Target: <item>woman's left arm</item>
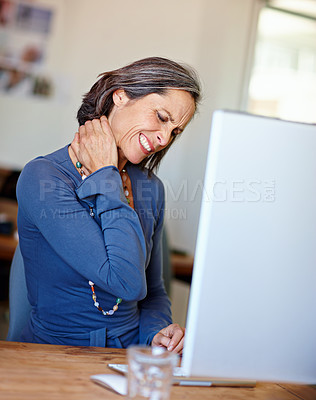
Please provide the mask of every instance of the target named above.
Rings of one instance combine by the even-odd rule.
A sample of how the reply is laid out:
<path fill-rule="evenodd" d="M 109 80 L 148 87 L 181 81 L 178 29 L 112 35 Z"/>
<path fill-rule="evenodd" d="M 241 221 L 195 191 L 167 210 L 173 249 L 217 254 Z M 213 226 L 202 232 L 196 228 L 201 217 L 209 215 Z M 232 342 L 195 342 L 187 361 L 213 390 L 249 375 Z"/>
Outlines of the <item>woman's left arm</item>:
<path fill-rule="evenodd" d="M 184 329 L 177 324 L 172 324 L 171 308 L 171 304 L 165 289 L 162 273 L 162 235 L 164 216 L 164 191 L 162 183 L 158 182 L 161 186 L 160 195 L 160 199 L 162 199 L 155 231 L 153 237 L 153 243 L 150 262 L 146 270 L 147 290 L 147 295 L 145 299 L 139 302 L 140 316 L 139 334 L 140 342 L 145 344 L 166 347 L 168 350 L 180 353 L 183 347 Z"/>

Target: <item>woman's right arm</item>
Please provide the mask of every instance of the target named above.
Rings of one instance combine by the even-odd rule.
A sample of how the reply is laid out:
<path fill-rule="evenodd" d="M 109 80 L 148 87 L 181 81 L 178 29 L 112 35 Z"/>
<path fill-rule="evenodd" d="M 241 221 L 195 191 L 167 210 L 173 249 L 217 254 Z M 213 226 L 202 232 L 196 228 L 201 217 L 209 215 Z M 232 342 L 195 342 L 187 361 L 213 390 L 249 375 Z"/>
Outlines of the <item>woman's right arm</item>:
<path fill-rule="evenodd" d="M 35 247 L 37 234 L 42 235 L 56 253 L 83 276 L 105 290 L 125 300 L 140 300 L 146 296 L 146 281 L 144 269 L 145 259 L 145 242 L 143 232 L 137 214 L 127 203 L 123 193 L 120 175 L 118 170 L 114 165 L 101 168 L 89 175 L 76 189 L 68 177 L 50 161 L 42 158 L 33 161 L 27 165 L 22 172 L 17 187 L 17 194 L 19 205 L 19 232 L 22 242 L 24 236 L 33 237 Z M 89 204 L 96 216 L 90 216 L 89 209 L 83 203 Z"/>

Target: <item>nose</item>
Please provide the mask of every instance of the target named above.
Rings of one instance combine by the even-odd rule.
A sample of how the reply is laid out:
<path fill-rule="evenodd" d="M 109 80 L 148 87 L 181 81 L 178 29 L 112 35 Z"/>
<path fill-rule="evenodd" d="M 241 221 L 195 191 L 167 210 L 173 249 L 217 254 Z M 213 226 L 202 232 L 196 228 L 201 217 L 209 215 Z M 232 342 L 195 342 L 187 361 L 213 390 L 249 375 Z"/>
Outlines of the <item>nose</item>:
<path fill-rule="evenodd" d="M 160 146 L 163 147 L 167 146 L 170 140 L 172 132 L 172 130 L 167 130 L 166 128 L 166 130 L 158 132 L 156 136 L 157 138 L 157 140 Z"/>

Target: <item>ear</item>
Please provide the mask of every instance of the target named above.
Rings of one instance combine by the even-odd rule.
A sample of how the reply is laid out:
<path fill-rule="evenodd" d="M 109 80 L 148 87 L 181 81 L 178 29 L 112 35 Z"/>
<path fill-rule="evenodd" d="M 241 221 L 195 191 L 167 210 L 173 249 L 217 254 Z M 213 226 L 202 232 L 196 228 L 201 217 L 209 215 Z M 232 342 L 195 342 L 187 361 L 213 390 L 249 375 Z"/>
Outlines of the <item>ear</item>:
<path fill-rule="evenodd" d="M 126 92 L 122 89 L 116 89 L 118 90 L 114 91 L 112 96 L 114 104 L 118 107 L 123 106 L 130 100 L 126 94 Z"/>

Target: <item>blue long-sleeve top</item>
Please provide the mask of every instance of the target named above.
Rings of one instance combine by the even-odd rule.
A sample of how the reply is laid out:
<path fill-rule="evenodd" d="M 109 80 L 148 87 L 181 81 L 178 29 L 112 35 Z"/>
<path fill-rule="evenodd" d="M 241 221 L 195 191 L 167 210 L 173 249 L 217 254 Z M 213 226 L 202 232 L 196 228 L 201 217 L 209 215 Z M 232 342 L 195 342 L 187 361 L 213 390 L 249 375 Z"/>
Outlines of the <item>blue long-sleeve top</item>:
<path fill-rule="evenodd" d="M 28 296 L 32 307 L 31 318 L 21 337 L 21 341 L 57 344 L 126 347 L 133 343 L 151 344 L 152 339 L 157 332 L 172 322 L 169 300 L 164 287 L 162 275 L 162 256 L 161 239 L 164 211 L 164 186 L 154 174 L 149 177 L 148 173 L 131 164 L 127 164 L 126 168 L 131 179 L 134 202 L 134 210 L 129 206 L 124 195 L 120 174 L 115 166 L 103 167 L 83 180 L 71 161 L 67 146 L 57 151 L 29 162 L 24 168 L 17 183 L 19 242 L 24 261 Z M 111 310 L 118 297 L 124 299 L 113 315 L 104 316 L 94 305 L 89 281 L 94 282 L 97 301 L 104 310 Z"/>

